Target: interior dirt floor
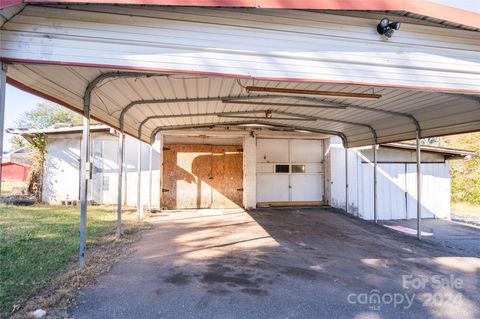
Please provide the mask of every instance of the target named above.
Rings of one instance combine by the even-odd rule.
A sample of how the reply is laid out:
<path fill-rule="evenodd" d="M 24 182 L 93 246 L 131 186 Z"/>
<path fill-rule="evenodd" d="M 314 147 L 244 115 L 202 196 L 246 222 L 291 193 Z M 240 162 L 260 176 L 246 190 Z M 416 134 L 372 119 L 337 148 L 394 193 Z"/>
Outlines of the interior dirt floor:
<path fill-rule="evenodd" d="M 74 318 L 400 318 L 480 318 L 480 257 L 476 251 L 457 249 L 429 241 L 421 242 L 412 237 L 349 216 L 334 208 L 311 208 L 272 208 L 246 212 L 238 210 L 216 210 L 173 212 L 164 212 L 150 219 L 153 228 L 144 232 L 132 255 L 116 264 L 111 271 L 99 278 L 96 284 L 79 291 L 76 303 L 69 308 L 69 315 Z"/>

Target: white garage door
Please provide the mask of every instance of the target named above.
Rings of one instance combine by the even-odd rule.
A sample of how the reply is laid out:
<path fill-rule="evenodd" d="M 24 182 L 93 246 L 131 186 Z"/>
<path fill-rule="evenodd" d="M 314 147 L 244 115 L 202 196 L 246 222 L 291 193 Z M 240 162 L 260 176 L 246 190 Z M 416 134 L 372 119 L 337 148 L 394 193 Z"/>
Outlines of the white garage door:
<path fill-rule="evenodd" d="M 324 197 L 324 174 L 323 141 L 319 140 L 283 139 L 257 139 L 257 201 L 261 206 L 261 203 L 290 202 L 322 202 Z"/>

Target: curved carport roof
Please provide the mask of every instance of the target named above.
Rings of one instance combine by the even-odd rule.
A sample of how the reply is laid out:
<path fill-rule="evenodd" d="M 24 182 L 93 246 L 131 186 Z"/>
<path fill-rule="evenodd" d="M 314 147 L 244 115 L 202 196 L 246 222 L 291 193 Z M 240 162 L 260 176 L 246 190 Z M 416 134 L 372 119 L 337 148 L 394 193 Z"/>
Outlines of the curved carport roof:
<path fill-rule="evenodd" d="M 8 0 L 10 7 L 0 12 L 2 35 L 1 65 L 6 64 L 9 83 L 62 104 L 126 132 L 147 142 L 160 130 L 218 127 L 258 126 L 281 130 L 305 131 L 340 136 L 348 147 L 362 146 L 425 137 L 476 131 L 480 129 L 478 30 L 478 14 L 435 5 L 425 1 L 336 1 L 204 0 L 195 4 L 241 8 L 214 9 L 175 7 L 192 2 L 188 0 L 134 0 L 121 3 L 169 5 L 173 7 L 55 5 L 48 1 Z M 359 12 L 323 14 L 322 10 L 374 10 L 374 14 L 404 16 L 423 23 L 407 23 L 394 39 L 386 41 L 375 32 L 378 16 L 351 17 Z M 83 262 L 85 240 L 87 183 L 81 183 L 81 240 L 80 257 Z M 88 179 L 88 131 L 85 124 L 81 168 L 83 182 Z M 420 155 L 417 159 L 417 210 L 420 221 L 421 203 Z M 117 235 L 120 239 L 122 177 L 120 168 Z M 137 209 L 141 214 L 141 203 L 138 195 Z M 348 210 L 348 193 L 346 188 L 346 206 Z M 243 7 L 271 8 L 258 10 Z M 120 147 L 119 162 L 123 161 Z M 109 0 L 100 2 L 118 4 Z"/>
<path fill-rule="evenodd" d="M 32 64 L 10 64 L 8 68 L 8 81 L 12 84 L 48 98 L 79 112 L 83 110 L 85 93 L 90 86 L 91 95 L 91 117 L 120 129 L 122 114 L 124 114 L 124 132 L 150 143 L 152 134 L 160 130 L 202 127 L 250 125 L 257 124 L 336 135 L 345 139 L 349 147 L 391 142 L 415 138 L 416 131 L 419 127 L 423 137 L 451 134 L 478 130 L 480 119 L 480 102 L 478 96 L 473 95 L 388 87 L 310 82 L 261 80 L 200 74 L 138 72 L 75 66 Z"/>

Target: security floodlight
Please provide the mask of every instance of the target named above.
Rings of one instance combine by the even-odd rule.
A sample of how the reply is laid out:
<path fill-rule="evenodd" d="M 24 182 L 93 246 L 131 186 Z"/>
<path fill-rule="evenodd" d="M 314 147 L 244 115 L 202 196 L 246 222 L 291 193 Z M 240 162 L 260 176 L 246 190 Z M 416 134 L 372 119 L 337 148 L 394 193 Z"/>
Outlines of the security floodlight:
<path fill-rule="evenodd" d="M 383 18 L 377 26 L 377 32 L 380 34 L 385 36 L 389 38 L 393 35 L 394 31 L 400 29 L 401 23 L 399 22 L 392 22 L 387 18 Z"/>

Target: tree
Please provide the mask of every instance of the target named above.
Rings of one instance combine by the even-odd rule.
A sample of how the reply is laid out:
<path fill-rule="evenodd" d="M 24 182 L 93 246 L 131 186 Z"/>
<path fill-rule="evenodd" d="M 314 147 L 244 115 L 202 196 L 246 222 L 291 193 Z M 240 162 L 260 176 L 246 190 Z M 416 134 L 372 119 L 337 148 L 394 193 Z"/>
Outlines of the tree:
<path fill-rule="evenodd" d="M 10 140 L 11 148 L 12 151 L 15 151 L 27 146 L 28 145 L 26 140 L 22 137 L 17 135 L 13 135 Z"/>
<path fill-rule="evenodd" d="M 27 189 L 29 194 L 33 195 L 37 201 L 41 201 L 43 175 L 46 153 L 46 148 L 47 142 L 45 134 L 39 134 L 32 137 L 31 147 L 32 151 L 30 155 L 32 164 L 29 174 L 27 182 L 28 186 Z"/>
<path fill-rule="evenodd" d="M 54 103 L 50 102 L 43 102 L 38 104 L 34 109 L 23 113 L 17 121 L 16 125 L 18 128 L 39 129 L 47 128 L 55 124 L 62 123 L 70 124 L 75 125 L 80 124 L 82 119 L 80 115 L 71 111 L 66 108 Z"/>
<path fill-rule="evenodd" d="M 439 146 L 440 140 L 438 137 L 434 137 L 430 138 L 425 138 L 420 140 L 420 144 L 422 145 Z"/>
<path fill-rule="evenodd" d="M 468 159 L 451 161 L 450 169 L 452 181 L 451 185 L 452 193 L 452 201 L 457 202 L 465 202 L 473 204 L 480 204 L 480 133 L 471 133 L 467 134 L 455 135 L 440 138 L 440 146 L 466 149 L 478 152 L 475 155 Z"/>
<path fill-rule="evenodd" d="M 55 124 L 64 124 L 79 125 L 82 121 L 82 117 L 78 114 L 52 102 L 46 101 L 36 105 L 36 106 L 33 110 L 27 111 L 20 115 L 20 117 L 15 123 L 17 128 L 40 129 L 47 128 Z M 15 151 L 28 145 L 28 144 L 23 137 L 14 135 L 10 140 L 12 150 Z"/>

